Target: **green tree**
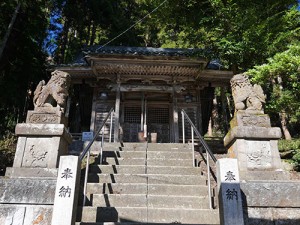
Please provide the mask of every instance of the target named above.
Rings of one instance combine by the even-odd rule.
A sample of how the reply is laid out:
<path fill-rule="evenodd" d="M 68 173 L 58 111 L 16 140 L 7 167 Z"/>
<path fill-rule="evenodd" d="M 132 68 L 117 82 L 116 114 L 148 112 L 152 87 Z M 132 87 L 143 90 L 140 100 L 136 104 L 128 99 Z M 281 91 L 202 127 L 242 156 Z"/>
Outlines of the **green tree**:
<path fill-rule="evenodd" d="M 291 135 L 288 128 L 288 125 L 294 125 L 299 123 L 300 117 L 300 47 L 299 42 L 289 46 L 287 51 L 275 54 L 275 57 L 269 58 L 267 63 L 260 66 L 256 66 L 247 72 L 251 76 L 253 81 L 261 85 L 268 94 L 268 99 L 266 107 L 267 112 L 272 113 L 279 113 L 280 120 L 283 132 L 286 139 L 291 139 Z"/>
<path fill-rule="evenodd" d="M 58 64 L 74 61 L 76 55 L 84 46 L 102 45 L 116 37 L 123 31 L 134 23 L 143 16 L 144 10 L 142 1 L 123 0 L 118 2 L 107 0 L 94 0 L 84 1 L 78 0 L 72 1 L 68 0 L 56 6 L 61 9 L 61 22 L 63 26 L 63 30 L 57 41 L 59 47 L 55 53 L 55 59 Z M 140 27 L 134 25 L 134 27 L 114 41 L 110 42 L 110 45 L 137 46 L 144 45 L 143 35 Z"/>
<path fill-rule="evenodd" d="M 296 8 L 297 4 L 297 0 L 291 0 L 283 1 L 279 0 L 271 1 L 263 1 L 255 0 L 251 1 L 241 0 L 211 0 L 207 1 L 199 0 L 170 0 L 154 15 L 159 31 L 157 37 L 161 46 L 166 47 L 202 48 L 208 51 L 206 55 L 210 58 L 219 58 L 227 68 L 230 68 L 236 72 L 245 71 L 255 65 L 263 64 L 267 58 L 273 56 L 276 52 L 286 50 L 289 43 L 299 38 L 299 12 Z"/>
<path fill-rule="evenodd" d="M 45 67 L 46 55 L 43 50 L 43 42 L 46 35 L 46 31 L 48 24 L 48 17 L 51 4 L 50 1 L 42 0 L 35 1 L 31 0 L 21 1 L 11 1 L 5 0 L 0 3 L 0 11 L 6 13 L 1 13 L 0 20 L 0 38 L 1 42 L 0 75 L 0 87 L 1 91 L 0 100 L 0 136 L 8 129 L 14 129 L 14 124 L 18 121 L 23 121 L 27 108 L 28 99 L 30 93 L 29 89 L 38 81 L 45 77 Z"/>

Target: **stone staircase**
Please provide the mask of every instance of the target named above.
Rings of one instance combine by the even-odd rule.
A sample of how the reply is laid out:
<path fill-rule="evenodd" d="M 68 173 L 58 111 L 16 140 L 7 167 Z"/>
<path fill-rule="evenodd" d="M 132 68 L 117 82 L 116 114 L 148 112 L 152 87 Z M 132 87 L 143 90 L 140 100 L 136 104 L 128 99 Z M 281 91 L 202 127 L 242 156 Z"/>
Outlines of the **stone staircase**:
<path fill-rule="evenodd" d="M 187 144 L 166 144 L 144 143 L 124 143 L 122 147 L 118 144 L 110 144 L 106 143 L 103 155 L 103 165 L 90 165 L 90 169 L 87 186 L 88 198 L 87 205 L 83 207 L 79 205 L 77 215 L 77 221 L 76 225 L 95 225 L 106 224 L 153 223 L 168 224 L 172 223 L 189 224 L 219 224 L 219 214 L 218 209 L 209 209 L 208 193 L 208 189 L 206 185 L 206 177 L 202 176 L 200 169 L 193 167 L 192 156 L 191 150 Z"/>

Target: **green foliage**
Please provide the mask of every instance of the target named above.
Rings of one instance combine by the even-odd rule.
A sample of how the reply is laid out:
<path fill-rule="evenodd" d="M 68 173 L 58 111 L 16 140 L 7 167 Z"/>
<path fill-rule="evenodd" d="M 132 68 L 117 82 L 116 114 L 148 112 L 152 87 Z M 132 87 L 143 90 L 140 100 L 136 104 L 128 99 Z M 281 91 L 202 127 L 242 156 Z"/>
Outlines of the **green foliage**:
<path fill-rule="evenodd" d="M 108 45 L 164 47 L 169 48 L 201 48 L 206 50 L 206 56 L 210 58 L 219 58 L 228 68 L 233 66 L 236 71 L 245 70 L 265 62 L 267 58 L 273 55 L 280 50 L 285 51 L 288 44 L 299 38 L 299 12 L 296 8 L 297 0 L 288 0 L 284 1 L 278 0 L 265 2 L 256 0 L 252 1 L 190 0 L 168 0 L 162 5 L 162 0 L 122 0 L 117 3 L 107 0 L 72 1 L 68 0 L 63 3 L 57 0 L 56 7 L 62 9 L 61 22 L 64 26 L 64 30 L 58 40 L 59 47 L 55 54 L 56 62 L 61 63 L 74 61 L 74 56 L 82 47 L 97 44 L 102 45 L 112 40 Z M 119 37 L 113 40 L 117 36 L 149 13 L 158 6 L 160 7 L 148 17 Z"/>
<path fill-rule="evenodd" d="M 289 46 L 288 50 L 277 54 L 273 57 L 268 59 L 268 63 L 255 67 L 247 72 L 252 78 L 252 81 L 261 85 L 268 94 L 268 100 L 266 106 L 267 112 L 272 113 L 276 113 L 284 111 L 288 114 L 289 118 L 289 123 L 293 124 L 297 124 L 300 119 L 300 50 L 300 46 L 298 42 L 294 44 Z"/>
<path fill-rule="evenodd" d="M 16 137 L 11 134 L 12 133 L 8 133 L 2 138 L 0 138 L 0 176 L 3 176 L 5 172 L 5 168 L 13 165 L 13 161 L 15 152 L 16 144 Z"/>
<path fill-rule="evenodd" d="M 3 40 L 5 36 L 9 33 L 8 39 L 6 43 L 2 42 L 4 49 L 0 62 L 0 88 L 2 93 L 0 96 L 0 136 L 7 130 L 13 131 L 15 123 L 23 121 L 28 107 L 30 91 L 34 88 L 39 80 L 46 77 L 45 67 L 46 55 L 43 51 L 43 42 L 45 38 L 48 24 L 50 1 L 42 0 L 35 1 L 31 0 L 21 1 L 20 8 L 17 14 L 15 21 L 11 24 L 12 20 L 14 14 L 16 10 L 18 1 L 11 1 L 5 0 L 0 3 L 0 11 L 5 13 L 1 13 L 0 18 L 0 39 Z M 8 27 L 10 23 L 12 28 L 11 31 Z"/>
<path fill-rule="evenodd" d="M 300 171 L 300 139 L 295 139 L 293 140 L 279 140 L 278 144 L 278 148 L 280 152 L 285 152 L 290 151 L 290 153 L 291 153 L 289 158 L 288 161 L 292 163 L 297 171 Z"/>

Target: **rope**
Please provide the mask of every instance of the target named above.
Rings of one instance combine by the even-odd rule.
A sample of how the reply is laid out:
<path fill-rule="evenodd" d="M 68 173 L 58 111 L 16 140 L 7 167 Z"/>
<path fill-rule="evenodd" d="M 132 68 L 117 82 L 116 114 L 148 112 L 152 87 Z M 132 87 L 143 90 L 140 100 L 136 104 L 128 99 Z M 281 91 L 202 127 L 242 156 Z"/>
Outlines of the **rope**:
<path fill-rule="evenodd" d="M 158 10 L 161 6 L 167 2 L 169 0 L 165 0 L 154 9 L 142 18 L 132 25 L 127 29 L 122 32 L 118 35 L 109 41 L 105 43 L 105 44 L 95 50 L 97 51 L 109 44 L 124 34 L 130 30 L 138 24 L 142 22 L 144 20 L 154 12 Z"/>

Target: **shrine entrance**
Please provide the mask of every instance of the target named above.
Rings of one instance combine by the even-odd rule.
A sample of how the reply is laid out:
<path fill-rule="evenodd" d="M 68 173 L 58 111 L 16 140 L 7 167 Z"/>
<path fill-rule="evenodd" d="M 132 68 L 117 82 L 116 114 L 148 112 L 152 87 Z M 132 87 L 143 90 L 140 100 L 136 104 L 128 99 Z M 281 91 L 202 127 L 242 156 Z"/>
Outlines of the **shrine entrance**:
<path fill-rule="evenodd" d="M 79 96 L 79 100 L 75 100 L 73 112 L 77 112 L 70 122 L 75 132 L 86 131 L 90 127 L 90 132 L 96 132 L 111 108 L 114 108 L 113 116 L 107 120 L 104 130 L 104 140 L 117 142 L 121 141 L 128 142 L 150 141 L 161 143 L 178 143 L 183 141 L 183 132 L 185 136 L 185 140 L 189 140 L 191 136 L 191 126 L 183 126 L 181 109 L 184 109 L 202 135 L 206 133 L 211 116 L 214 91 L 215 87 L 225 88 L 229 86 L 229 82 L 233 72 L 221 70 L 220 65 L 211 63 L 206 59 L 198 56 L 203 54 L 201 49 L 170 49 L 154 48 L 93 46 L 83 53 L 84 57 L 74 64 L 56 67 L 57 70 L 61 70 L 70 74 L 73 85 L 88 86 L 89 92 L 84 93 L 85 88 L 79 88 L 74 97 Z M 92 107 L 85 106 L 92 101 Z M 91 116 L 86 116 L 89 111 Z M 90 126 L 87 125 L 90 118 Z M 226 102 L 225 98 L 222 102 Z"/>
<path fill-rule="evenodd" d="M 123 142 L 138 142 L 145 141 L 162 143 L 166 143 L 170 142 L 171 138 L 170 128 L 173 121 L 173 119 L 170 108 L 171 108 L 169 98 L 170 98 L 169 94 L 163 93 L 148 93 L 139 92 L 133 93 L 124 94 L 124 100 L 122 109 L 121 114 L 121 124 L 123 135 Z M 136 99 L 140 97 L 140 100 Z"/>

